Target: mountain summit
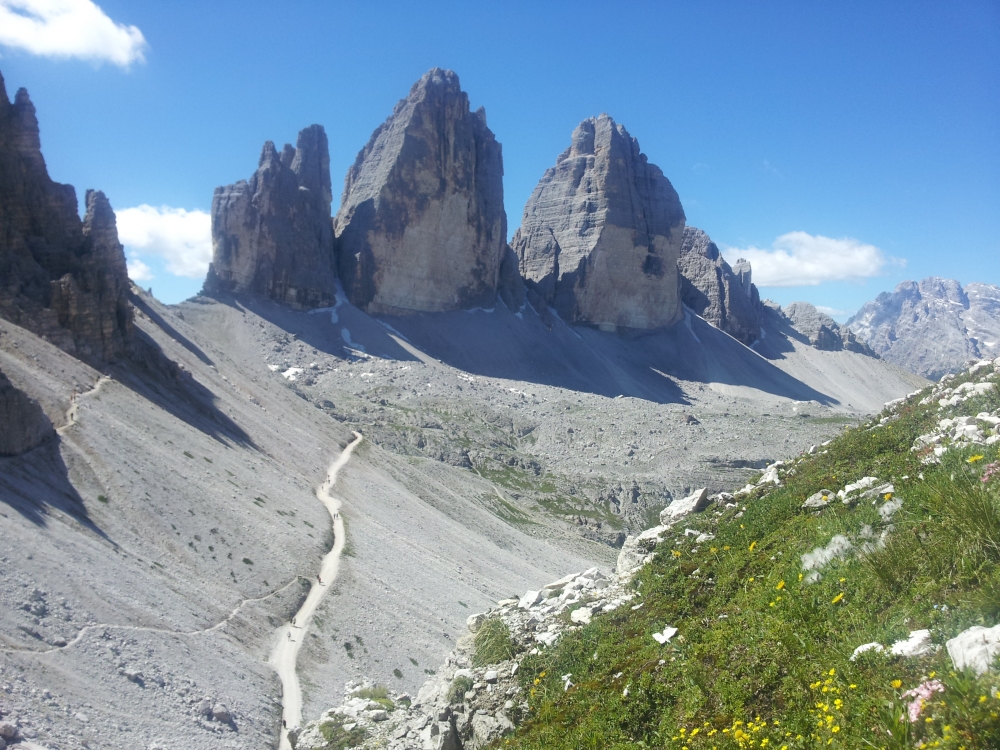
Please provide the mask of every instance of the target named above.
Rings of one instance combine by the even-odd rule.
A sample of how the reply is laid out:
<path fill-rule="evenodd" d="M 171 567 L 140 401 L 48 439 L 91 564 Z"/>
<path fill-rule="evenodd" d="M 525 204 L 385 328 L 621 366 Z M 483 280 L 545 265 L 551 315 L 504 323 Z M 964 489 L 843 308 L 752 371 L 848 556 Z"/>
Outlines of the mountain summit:
<path fill-rule="evenodd" d="M 503 201 L 502 148 L 488 127 L 484 108 L 472 112 L 455 72 L 434 68 L 417 81 L 389 118 L 375 130 L 346 176 L 341 206 L 333 224 L 338 244 L 339 271 L 346 294 L 355 305 L 371 313 L 439 312 L 494 304 L 507 230 Z"/>
<path fill-rule="evenodd" d="M 545 172 L 525 206 L 522 223 L 512 242 L 524 278 L 539 296 L 553 307 L 566 322 L 589 324 L 611 330 L 616 328 L 651 329 L 675 323 L 681 313 L 677 266 L 686 217 L 675 189 L 659 168 L 649 163 L 637 140 L 606 114 L 584 120 L 573 132 L 570 147 L 559 156 L 555 166 Z"/>

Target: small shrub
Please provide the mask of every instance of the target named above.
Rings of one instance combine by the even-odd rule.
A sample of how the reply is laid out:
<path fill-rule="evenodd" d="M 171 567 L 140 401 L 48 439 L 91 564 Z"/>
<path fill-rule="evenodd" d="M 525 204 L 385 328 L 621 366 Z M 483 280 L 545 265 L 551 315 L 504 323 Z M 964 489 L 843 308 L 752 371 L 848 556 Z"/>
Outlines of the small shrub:
<path fill-rule="evenodd" d="M 403 673 L 397 668 L 393 670 L 393 672 L 394 676 L 399 679 L 403 679 Z"/>
<path fill-rule="evenodd" d="M 448 693 L 448 699 L 450 703 L 459 703 L 463 702 L 465 694 L 473 688 L 473 682 L 471 678 L 465 676 L 461 676 L 454 679 Z"/>
<path fill-rule="evenodd" d="M 355 696 L 368 699 L 377 703 L 388 711 L 394 711 L 395 705 L 389 696 L 389 692 L 387 687 L 382 685 L 376 685 L 369 687 L 360 689 L 354 692 Z M 400 671 L 396 669 L 394 673 Z M 402 675 L 400 673 L 397 677 Z"/>
<path fill-rule="evenodd" d="M 252 559 L 245 557 L 242 560 L 243 563 L 247 565 L 253 565 Z"/>
<path fill-rule="evenodd" d="M 368 733 L 361 727 L 356 725 L 349 731 L 344 730 L 344 719 L 338 718 L 326 721 L 320 724 L 319 731 L 327 743 L 326 750 L 344 750 L 361 745 Z"/>
<path fill-rule="evenodd" d="M 499 617 L 486 620 L 475 635 L 474 643 L 475 649 L 473 657 L 473 664 L 478 667 L 500 662 L 510 659 L 516 654 L 516 648 L 511 638 L 508 626 Z"/>
<path fill-rule="evenodd" d="M 109 502 L 109 499 L 105 496 L 100 494 L 97 498 L 99 502 L 104 503 L 106 503 L 105 504 Z"/>
<path fill-rule="evenodd" d="M 190 452 L 184 450 L 183 455 L 191 459 L 195 458 L 194 457 Z"/>

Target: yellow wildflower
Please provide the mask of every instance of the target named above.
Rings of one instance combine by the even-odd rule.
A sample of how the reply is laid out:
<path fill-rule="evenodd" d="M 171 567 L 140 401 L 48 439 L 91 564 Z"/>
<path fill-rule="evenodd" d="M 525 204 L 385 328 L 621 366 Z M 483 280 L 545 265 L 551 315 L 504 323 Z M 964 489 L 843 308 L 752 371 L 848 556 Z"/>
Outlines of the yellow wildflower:
<path fill-rule="evenodd" d="M 680 558 L 682 553 L 678 550 L 674 550 L 673 549 L 672 554 L 674 558 Z"/>
<path fill-rule="evenodd" d="M 753 541 L 749 546 L 749 550 L 750 552 L 754 551 L 754 550 L 756 546 L 756 541 Z"/>
<path fill-rule="evenodd" d="M 900 689 L 902 685 L 902 681 L 898 679 L 891 681 L 891 686 L 895 689 Z"/>
<path fill-rule="evenodd" d="M 968 460 L 967 458 L 967 462 L 971 464 L 980 461 L 984 459 L 983 455 L 978 454 L 973 456 L 971 456 Z"/>
<path fill-rule="evenodd" d="M 835 604 L 841 601 L 844 597 L 844 593 L 840 591 L 831 601 L 832 604 Z"/>
<path fill-rule="evenodd" d="M 786 581 L 782 580 L 775 586 L 776 590 L 782 590 L 785 586 L 785 582 Z"/>
<path fill-rule="evenodd" d="M 831 676 L 834 676 L 836 672 L 834 668 L 831 668 L 828 673 L 830 677 Z"/>

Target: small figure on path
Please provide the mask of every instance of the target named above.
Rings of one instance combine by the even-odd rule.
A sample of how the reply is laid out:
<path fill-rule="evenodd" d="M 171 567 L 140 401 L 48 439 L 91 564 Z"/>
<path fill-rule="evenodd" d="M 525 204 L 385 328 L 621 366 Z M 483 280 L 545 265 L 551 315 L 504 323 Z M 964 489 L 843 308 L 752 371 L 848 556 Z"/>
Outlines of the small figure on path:
<path fill-rule="evenodd" d="M 282 725 L 284 729 L 287 729 L 287 721 L 286 719 L 282 719 Z"/>
<path fill-rule="evenodd" d="M 317 580 L 320 586 L 321 585 L 322 587 L 323 583 L 320 575 L 317 575 Z"/>
<path fill-rule="evenodd" d="M 297 618 L 293 617 L 291 619 L 291 625 L 294 627 L 296 624 L 296 619 Z"/>
<path fill-rule="evenodd" d="M 287 636 L 288 640 L 290 641 L 294 640 L 292 638 L 292 635 L 290 631 L 288 631 Z"/>

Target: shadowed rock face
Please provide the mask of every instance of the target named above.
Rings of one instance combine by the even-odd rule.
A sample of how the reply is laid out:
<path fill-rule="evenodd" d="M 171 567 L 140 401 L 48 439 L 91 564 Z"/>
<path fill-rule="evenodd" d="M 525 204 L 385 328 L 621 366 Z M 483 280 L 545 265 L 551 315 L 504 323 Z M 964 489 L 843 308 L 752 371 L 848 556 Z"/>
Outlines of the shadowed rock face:
<path fill-rule="evenodd" d="M 103 192 L 86 191 L 86 220 L 79 221 L 75 188 L 50 181 L 42 154 L 35 109 L 23 87 L 10 104 L 0 76 L 0 314 L 78 356 L 112 360 L 124 353 L 131 338 L 132 314 L 128 299 L 129 284 L 124 253 L 117 236 L 115 216 Z"/>
<path fill-rule="evenodd" d="M 812 304 L 805 302 L 795 302 L 784 308 L 768 303 L 768 309 L 777 316 L 786 318 L 797 331 L 808 339 L 810 345 L 819 350 L 830 351 L 846 350 L 878 358 L 877 354 L 865 343 L 858 340 L 853 331 L 846 327 L 842 327 L 831 318 L 818 310 Z"/>
<path fill-rule="evenodd" d="M 751 270 L 749 262 L 741 259 L 732 267 L 725 261 L 716 245 L 703 230 L 688 226 L 684 230 L 680 255 L 678 260 L 682 301 L 709 322 L 748 346 L 759 338 L 763 312 L 758 290 L 751 282 Z"/>
<path fill-rule="evenodd" d="M 511 244 L 519 259 L 521 273 L 538 295 L 568 322 L 591 324 L 607 329 L 619 328 L 648 329 L 669 325 L 677 320 L 681 313 L 677 264 L 685 218 L 678 196 L 668 179 L 640 151 L 638 142 L 609 116 L 603 115 L 583 121 L 573 132 L 571 146 L 558 157 L 556 166 L 546 171 L 526 204 L 522 222 Z"/>
<path fill-rule="evenodd" d="M 945 374 L 963 369 L 969 361 L 1000 356 L 1000 287 L 973 282 L 964 287 L 956 280 L 930 277 L 919 282 L 905 281 L 899 284 L 892 293 L 885 292 L 863 306 L 847 323 L 857 336 L 888 361 L 910 371 L 931 379 L 938 379 Z"/>
<path fill-rule="evenodd" d="M 13 386 L 5 374 L 0 371 L 0 456 L 10 456 L 19 455 L 35 447 L 54 433 L 53 426 L 38 403 Z"/>
<path fill-rule="evenodd" d="M 332 198 L 327 137 L 322 126 L 313 125 L 299 132 L 296 148 L 286 144 L 280 154 L 270 140 L 264 144 L 257 170 L 250 179 L 215 189 L 212 205 L 213 260 L 205 284 L 205 292 L 231 292 L 256 294 L 299 308 L 312 308 L 332 305 L 335 294 L 335 276 L 331 219 Z"/>
<path fill-rule="evenodd" d="M 375 131 L 346 176 L 341 207 L 335 219 L 339 274 L 350 302 L 371 313 L 403 314 L 421 311 L 434 312 L 493 305 L 506 241 L 506 217 L 503 206 L 502 149 L 487 125 L 484 109 L 470 112 L 468 97 L 461 89 L 456 73 L 435 68 L 425 74 L 396 106 L 392 115 Z"/>

